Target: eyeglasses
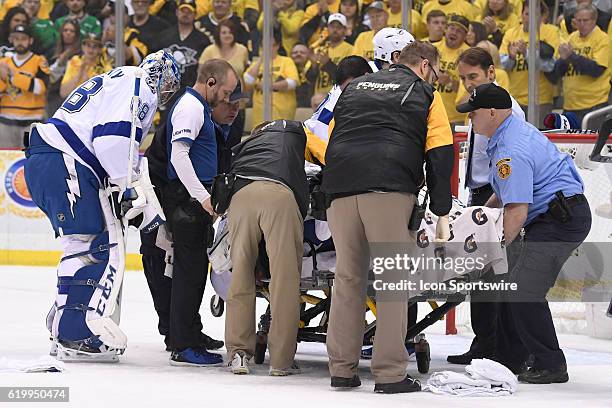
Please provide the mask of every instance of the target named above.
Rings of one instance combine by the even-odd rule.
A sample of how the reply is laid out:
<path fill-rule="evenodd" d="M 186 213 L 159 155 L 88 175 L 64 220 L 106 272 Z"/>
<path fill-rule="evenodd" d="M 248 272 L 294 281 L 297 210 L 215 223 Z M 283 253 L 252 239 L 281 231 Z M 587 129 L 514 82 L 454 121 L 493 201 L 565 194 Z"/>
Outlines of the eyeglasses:
<path fill-rule="evenodd" d="M 435 86 L 438 83 L 439 77 L 437 73 L 433 67 L 430 63 L 428 59 L 422 56 L 421 57 L 422 59 L 426 61 L 428 66 L 431 70 L 435 78 L 433 82 L 430 84 Z"/>

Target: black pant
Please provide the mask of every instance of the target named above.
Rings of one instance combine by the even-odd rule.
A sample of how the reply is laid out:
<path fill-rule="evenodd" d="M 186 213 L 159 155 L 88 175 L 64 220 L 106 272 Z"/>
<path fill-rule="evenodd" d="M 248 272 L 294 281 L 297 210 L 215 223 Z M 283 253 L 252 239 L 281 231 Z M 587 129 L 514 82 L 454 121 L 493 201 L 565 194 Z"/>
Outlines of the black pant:
<path fill-rule="evenodd" d="M 478 290 L 473 290 L 470 294 L 471 299 L 470 308 L 470 314 L 472 329 L 475 335 L 470 348 L 470 353 L 480 356 L 494 356 L 496 339 L 496 327 L 498 308 L 498 303 L 484 300 L 490 300 L 490 293 L 485 293 Z M 484 206 L 493 193 L 492 185 L 488 184 L 479 188 L 471 190 L 471 195 L 470 206 Z M 490 281 L 496 278 L 492 270 L 484 276 L 485 280 Z"/>
<path fill-rule="evenodd" d="M 169 323 L 169 334 L 166 342 L 171 348 L 180 350 L 190 347 L 200 347 L 202 343 L 202 336 L 201 332 L 203 327 L 199 313 L 207 278 L 208 269 L 207 246 L 211 243 L 214 232 L 212 225 L 212 217 L 202 208 L 201 204 L 190 199 L 189 194 L 180 182 L 175 181 L 165 187 L 162 196 L 162 204 L 167 220 L 167 227 L 172 234 L 173 246 L 173 273 L 171 287 Z"/>
<path fill-rule="evenodd" d="M 155 245 L 157 234 L 157 230 L 147 234 L 140 232 L 141 246 L 140 251 L 142 255 L 143 268 L 152 297 L 155 309 L 158 315 L 158 329 L 160 334 L 168 337 L 170 329 L 170 303 L 172 287 L 172 279 L 164 275 L 165 269 L 165 251 Z"/>
<path fill-rule="evenodd" d="M 549 369 L 563 367 L 566 363 L 564 355 L 559 346 L 549 306 L 545 298 L 549 290 L 554 284 L 561 269 L 573 250 L 581 244 L 588 234 L 591 224 L 591 215 L 588 203 L 584 202 L 572 207 L 572 218 L 564 224 L 548 214 L 542 214 L 525 227 L 525 236 L 522 241 L 519 236 L 508 248 L 509 273 L 508 280 L 517 283 L 518 290 L 507 294 L 505 303 L 501 303 L 497 328 L 497 351 L 499 361 L 511 368 L 518 368 L 530 355 L 534 356 L 534 369 Z"/>

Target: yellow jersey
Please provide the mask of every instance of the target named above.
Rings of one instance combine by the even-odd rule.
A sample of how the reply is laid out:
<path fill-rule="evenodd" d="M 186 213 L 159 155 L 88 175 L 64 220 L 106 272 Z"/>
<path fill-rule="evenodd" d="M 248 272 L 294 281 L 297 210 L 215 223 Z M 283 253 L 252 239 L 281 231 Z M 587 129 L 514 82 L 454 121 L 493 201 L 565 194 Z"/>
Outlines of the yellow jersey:
<path fill-rule="evenodd" d="M 0 117 L 11 120 L 19 121 L 40 120 L 44 118 L 46 103 L 46 94 L 49 72 L 49 67 L 47 61 L 43 55 L 32 54 L 24 61 L 20 61 L 16 60 L 16 55 L 11 57 L 4 57 L 0 59 L 0 63 L 7 65 L 11 71 L 11 75 L 6 82 L 0 79 Z"/>
<path fill-rule="evenodd" d="M 520 18 L 522 14 L 523 0 L 509 0 L 512 7 L 512 14 L 519 18 Z M 482 16 L 487 8 L 489 0 L 473 0 L 473 4 L 479 11 L 479 16 Z M 520 19 L 519 22 L 520 24 Z"/>
<path fill-rule="evenodd" d="M 446 71 L 453 80 L 459 81 L 459 88 L 463 87 L 462 86 L 459 79 L 457 68 L 457 62 L 458 58 L 463 51 L 470 47 L 464 43 L 456 49 L 452 49 L 447 47 L 445 39 L 440 42 L 433 44 L 438 50 L 440 54 L 440 70 Z M 455 102 L 457 98 L 458 90 L 453 90 L 451 84 L 442 85 L 438 84 L 436 88 L 441 95 L 443 104 L 444 104 L 450 123 L 465 122 L 468 115 L 457 112 Z"/>
<path fill-rule="evenodd" d="M 338 65 L 341 60 L 353 54 L 353 46 L 345 41 L 343 41 L 335 47 L 330 46 L 327 48 L 329 57 L 333 64 Z M 328 73 L 323 70 L 319 70 L 319 75 L 315 84 L 314 93 L 320 93 L 325 95 L 329 92 L 333 85 L 333 79 Z"/>
<path fill-rule="evenodd" d="M 514 14 L 510 14 L 507 19 L 503 20 L 498 16 L 492 16 L 498 28 L 502 34 L 505 34 L 509 29 L 517 26 L 521 24 L 521 20 Z"/>
<path fill-rule="evenodd" d="M 65 73 L 62 79 L 61 84 L 67 83 L 79 76 L 80 71 L 83 61 L 81 56 L 74 56 L 68 61 Z M 99 58 L 95 66 L 89 66 L 87 73 L 87 80 L 95 76 L 111 70 L 113 68 L 109 58 L 104 52 Z"/>
<path fill-rule="evenodd" d="M 427 26 L 423 22 L 422 16 L 419 12 L 415 10 L 411 10 L 410 19 L 411 27 L 408 31 L 416 38 L 424 37 L 428 35 Z M 389 14 L 387 26 L 397 28 L 402 28 L 402 15 L 401 11 L 395 14 L 389 10 Z"/>
<path fill-rule="evenodd" d="M 374 53 L 373 38 L 375 34 L 371 29 L 370 31 L 366 31 L 359 34 L 356 39 L 353 48 L 353 54 L 356 55 L 361 56 L 367 60 L 372 61 L 374 60 Z"/>
<path fill-rule="evenodd" d="M 510 81 L 510 87 L 509 92 L 515 98 L 519 104 L 524 106 L 528 105 L 528 93 L 529 79 L 527 61 L 525 55 L 518 53 L 513 68 L 508 73 Z M 510 43 L 522 40 L 528 45 L 529 41 L 529 33 L 524 31 L 522 24 L 508 30 L 504 36 L 500 49 L 500 54 L 504 54 L 508 55 L 508 48 Z M 546 42 L 557 51 L 560 44 L 560 37 L 558 27 L 548 24 L 541 24 L 539 34 L 540 40 Z M 538 104 L 551 104 L 553 100 L 553 94 L 554 88 L 552 83 L 546 79 L 544 73 L 540 72 L 538 88 L 539 98 Z M 555 57 L 559 53 L 555 50 Z"/>
<path fill-rule="evenodd" d="M 610 89 L 610 69 L 609 65 L 610 51 L 610 40 L 607 35 L 597 25 L 594 30 L 587 36 L 581 38 L 578 31 L 571 33 L 569 37 L 569 42 L 575 53 L 579 55 L 595 61 L 598 65 L 608 68 L 598 79 L 588 75 L 578 73 L 571 63 L 563 78 L 564 109 L 569 110 L 578 110 L 590 108 L 596 105 L 607 102 Z"/>
<path fill-rule="evenodd" d="M 50 13 L 52 10 L 56 1 L 54 0 L 40 0 L 40 8 L 37 17 L 39 19 L 50 19 Z M 13 8 L 22 4 L 23 0 L 5 0 L 0 8 L 0 21 L 4 20 L 4 18 L 9 9 Z"/>
<path fill-rule="evenodd" d="M 300 24 L 300 28 L 304 26 L 307 23 L 313 18 L 318 15 L 319 10 L 318 3 L 316 2 L 306 8 L 302 20 Z M 319 26 L 308 40 L 308 45 L 309 47 L 315 42 L 321 38 L 327 37 L 327 32 L 326 28 L 321 29 Z M 340 6 L 340 0 L 334 0 L 333 3 L 328 5 L 328 10 L 330 14 L 339 12 Z"/>
<path fill-rule="evenodd" d="M 292 120 L 294 119 L 297 106 L 296 94 L 295 90 L 277 91 L 272 93 L 272 120 L 283 119 Z M 272 64 L 272 83 L 285 79 L 293 79 L 298 85 L 300 80 L 296 66 L 291 58 L 277 55 Z M 255 89 L 253 93 L 253 124 L 257 125 L 263 121 L 263 91 Z M 261 63 L 255 84 L 263 82 L 263 64 Z"/>
<path fill-rule="evenodd" d="M 453 14 L 457 14 L 465 17 L 470 21 L 480 21 L 479 17 L 480 17 L 479 9 L 469 2 L 465 0 L 451 0 L 445 4 L 440 3 L 438 0 L 430 0 L 423 5 L 421 13 L 423 24 L 427 25 L 427 15 L 434 10 L 442 10 L 448 17 Z"/>
<path fill-rule="evenodd" d="M 291 55 L 291 51 L 293 47 L 299 40 L 299 33 L 302 21 L 305 11 L 294 8 L 292 8 L 286 11 L 279 11 L 277 15 L 277 20 L 280 24 L 282 39 L 282 44 L 287 55 Z M 260 32 L 263 32 L 263 14 L 261 12 L 257 23 L 257 27 Z"/>

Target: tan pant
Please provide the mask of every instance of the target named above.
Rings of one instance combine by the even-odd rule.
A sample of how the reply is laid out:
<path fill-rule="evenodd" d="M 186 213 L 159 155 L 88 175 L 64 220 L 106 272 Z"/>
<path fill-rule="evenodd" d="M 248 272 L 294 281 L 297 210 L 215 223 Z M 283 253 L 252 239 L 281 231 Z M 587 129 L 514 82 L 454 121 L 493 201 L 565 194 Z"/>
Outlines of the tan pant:
<path fill-rule="evenodd" d="M 408 229 L 408 225 L 415 199 L 414 194 L 396 193 L 367 193 L 333 200 L 327 215 L 337 254 L 337 259 L 327 340 L 330 374 L 334 376 L 349 378 L 357 373 L 364 332 L 364 312 L 370 256 L 369 242 L 413 243 L 415 239 Z M 408 359 L 408 354 L 405 347 L 405 337 L 407 329 L 407 307 L 408 293 L 403 300 L 385 301 L 377 300 L 377 311 L 376 330 L 371 370 L 376 383 L 388 383 L 399 382 L 405 378 Z"/>
<path fill-rule="evenodd" d="M 225 341 L 230 361 L 237 351 L 243 351 L 250 356 L 254 356 L 256 339 L 255 322 L 255 308 L 256 294 L 254 270 L 258 254 L 258 246 L 263 234 L 270 265 L 271 281 L 269 287 L 272 320 L 268 339 L 271 366 L 275 368 L 286 368 L 291 366 L 295 355 L 300 306 L 299 291 L 300 274 L 303 251 L 303 221 L 292 191 L 281 184 L 265 181 L 255 181 L 238 191 L 232 198 L 228 213 L 230 241 L 230 254 L 233 266 L 231 283 L 227 299 L 227 312 L 225 324 Z"/>

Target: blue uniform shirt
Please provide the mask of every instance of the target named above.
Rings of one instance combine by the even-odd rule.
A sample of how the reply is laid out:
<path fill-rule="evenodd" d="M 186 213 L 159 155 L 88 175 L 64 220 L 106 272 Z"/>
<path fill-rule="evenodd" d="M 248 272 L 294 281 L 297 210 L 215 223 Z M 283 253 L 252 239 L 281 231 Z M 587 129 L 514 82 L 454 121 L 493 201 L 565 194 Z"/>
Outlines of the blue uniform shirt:
<path fill-rule="evenodd" d="M 168 143 L 168 177 L 171 181 L 178 177 L 170 160 L 172 149 L 172 142 L 181 141 L 190 144 L 189 156 L 198 179 L 204 184 L 210 185 L 217 172 L 217 144 L 214 124 L 211 117 L 211 109 L 206 100 L 197 92 L 188 86 L 185 92 L 174 105 L 168 115 L 167 137 Z"/>
<path fill-rule="evenodd" d="M 566 197 L 583 193 L 584 188 L 582 180 L 576 169 L 570 156 L 560 152 L 552 142 L 531 124 L 511 114 L 499 127 L 487 144 L 487 153 L 490 159 L 490 172 L 489 179 L 495 193 L 504 206 L 513 203 L 529 203 L 528 214 L 525 225 L 529 224 L 534 218 L 548 210 L 548 204 L 555 196 L 555 192 L 562 191 Z"/>

